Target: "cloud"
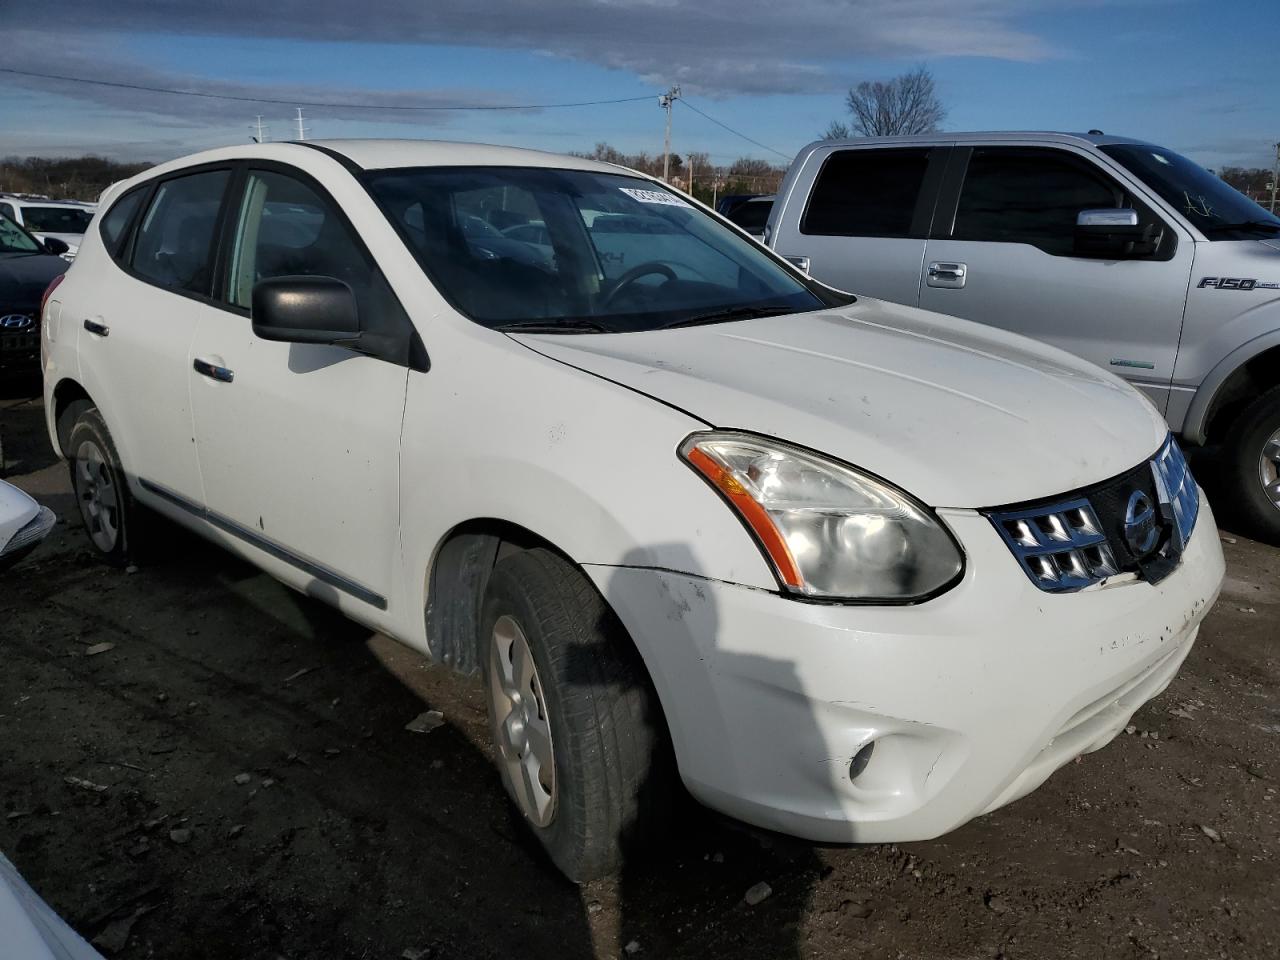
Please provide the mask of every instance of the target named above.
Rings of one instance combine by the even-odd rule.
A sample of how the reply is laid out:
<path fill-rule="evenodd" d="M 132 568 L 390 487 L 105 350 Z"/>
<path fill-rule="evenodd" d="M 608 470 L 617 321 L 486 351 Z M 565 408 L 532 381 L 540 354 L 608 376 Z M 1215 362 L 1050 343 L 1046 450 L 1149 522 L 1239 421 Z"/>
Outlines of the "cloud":
<path fill-rule="evenodd" d="M 809 0 L 749 5 L 739 0 L 488 0 L 482 4 L 433 2 L 429 0 L 220 0 L 216 3 L 179 0 L 62 0 L 8 7 L 0 23 L 40 30 L 64 39 L 68 30 L 138 31 L 285 39 L 411 43 L 533 50 L 596 65 L 630 71 L 655 84 L 679 79 L 691 93 L 718 95 L 831 91 L 848 83 L 847 64 L 869 58 L 929 59 L 947 57 L 985 57 L 1024 61 L 1041 60 L 1056 53 L 1042 38 L 1018 26 L 1024 17 L 1039 10 L 1078 6 L 1088 0 Z M 58 63 L 74 62 L 60 53 Z"/>

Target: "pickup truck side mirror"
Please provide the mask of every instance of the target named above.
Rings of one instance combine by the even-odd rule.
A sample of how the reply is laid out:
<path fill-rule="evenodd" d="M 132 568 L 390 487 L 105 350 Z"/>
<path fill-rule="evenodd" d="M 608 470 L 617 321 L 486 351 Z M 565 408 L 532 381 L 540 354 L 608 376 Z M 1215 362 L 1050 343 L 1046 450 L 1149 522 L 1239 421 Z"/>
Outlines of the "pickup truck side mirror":
<path fill-rule="evenodd" d="M 1074 238 L 1074 247 L 1076 256 L 1120 259 L 1148 256 L 1155 253 L 1163 236 L 1163 230 L 1155 223 L 1141 224 L 1136 209 L 1085 209 L 1078 213 Z"/>
<path fill-rule="evenodd" d="M 350 287 L 343 281 L 329 277 L 301 276 L 285 276 L 263 279 L 255 284 L 252 291 L 251 308 L 252 327 L 255 335 L 265 340 L 296 343 L 338 345 L 356 349 L 362 333 L 356 299 Z"/>

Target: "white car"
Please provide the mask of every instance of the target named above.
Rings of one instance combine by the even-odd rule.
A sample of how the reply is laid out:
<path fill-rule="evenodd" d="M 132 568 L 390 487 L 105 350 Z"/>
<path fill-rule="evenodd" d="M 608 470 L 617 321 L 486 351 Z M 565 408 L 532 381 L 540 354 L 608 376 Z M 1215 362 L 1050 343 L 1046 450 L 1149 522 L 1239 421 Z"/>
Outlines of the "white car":
<path fill-rule="evenodd" d="M 51 440 L 68 460 L 90 538 L 109 559 L 125 562 L 142 504 L 189 526 L 299 589 L 487 684 L 497 762 L 508 791 L 556 863 L 575 880 L 600 875 L 662 834 L 676 775 L 704 803 L 755 824 L 822 841 L 900 841 L 933 837 L 1029 792 L 1066 761 L 1106 743 L 1175 675 L 1219 589 L 1225 568 L 1212 514 L 1156 410 L 1121 380 L 1066 353 L 996 329 L 830 291 L 695 202 L 642 175 L 593 160 L 471 144 L 338 140 L 225 148 L 164 164 L 110 190 L 67 278 L 50 292 L 44 316 L 45 399 Z M 520 219 L 546 227 L 546 244 L 522 251 L 510 228 Z"/>
<path fill-rule="evenodd" d="M 0 214 L 20 224 L 43 242 L 54 241 L 49 247 L 50 251 L 58 254 L 69 261 L 74 259 L 82 238 L 96 210 L 96 204 L 77 201 L 67 201 L 11 194 L 0 194 Z"/>
<path fill-rule="evenodd" d="M 56 517 L 50 509 L 42 506 L 22 491 L 10 484 L 0 480 L 0 573 L 28 555 L 49 533 L 56 522 Z"/>

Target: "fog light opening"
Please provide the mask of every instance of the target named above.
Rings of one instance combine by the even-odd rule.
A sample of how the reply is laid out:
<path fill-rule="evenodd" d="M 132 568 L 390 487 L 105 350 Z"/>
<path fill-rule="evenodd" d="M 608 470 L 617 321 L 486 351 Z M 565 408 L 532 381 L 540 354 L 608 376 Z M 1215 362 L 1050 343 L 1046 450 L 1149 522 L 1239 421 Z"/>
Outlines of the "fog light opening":
<path fill-rule="evenodd" d="M 870 741 L 863 746 L 854 756 L 851 761 L 849 768 L 849 778 L 851 782 L 856 782 L 857 778 L 864 772 L 872 757 L 875 745 L 875 741 Z"/>

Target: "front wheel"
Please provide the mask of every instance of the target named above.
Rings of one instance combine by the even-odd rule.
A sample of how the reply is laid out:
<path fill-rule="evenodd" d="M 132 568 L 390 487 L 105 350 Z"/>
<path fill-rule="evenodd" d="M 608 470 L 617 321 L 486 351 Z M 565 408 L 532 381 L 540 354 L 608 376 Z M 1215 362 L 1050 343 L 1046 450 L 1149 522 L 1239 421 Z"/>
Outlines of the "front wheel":
<path fill-rule="evenodd" d="M 636 851 L 661 839 L 670 816 L 674 767 L 665 724 L 648 675 L 627 633 L 587 578 L 569 562 L 547 549 L 533 549 L 504 558 L 493 569 L 484 600 L 479 653 L 483 669 L 496 761 L 504 785 L 528 825 L 559 869 L 574 881 L 583 882 L 614 872 Z"/>
<path fill-rule="evenodd" d="M 1231 426 L 1226 439 L 1226 479 L 1231 488 L 1233 505 L 1247 526 L 1244 532 L 1261 541 L 1280 545 L 1280 386 L 1266 392 L 1250 403 Z"/>

